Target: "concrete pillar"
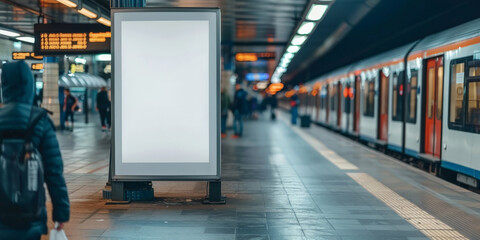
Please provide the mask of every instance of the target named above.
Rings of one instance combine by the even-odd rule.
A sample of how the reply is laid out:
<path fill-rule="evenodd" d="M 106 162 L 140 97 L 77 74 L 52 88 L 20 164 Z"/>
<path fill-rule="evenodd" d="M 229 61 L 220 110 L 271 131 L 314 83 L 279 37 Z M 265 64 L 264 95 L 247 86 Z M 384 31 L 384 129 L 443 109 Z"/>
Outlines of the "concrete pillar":
<path fill-rule="evenodd" d="M 59 98 L 59 88 L 58 84 L 59 78 L 59 65 L 57 57 L 44 57 L 44 65 L 43 80 L 44 84 L 43 95 L 43 100 L 42 107 L 54 113 L 51 117 L 56 127 L 59 128 L 61 123 L 60 119 L 61 119 L 60 103 Z"/>

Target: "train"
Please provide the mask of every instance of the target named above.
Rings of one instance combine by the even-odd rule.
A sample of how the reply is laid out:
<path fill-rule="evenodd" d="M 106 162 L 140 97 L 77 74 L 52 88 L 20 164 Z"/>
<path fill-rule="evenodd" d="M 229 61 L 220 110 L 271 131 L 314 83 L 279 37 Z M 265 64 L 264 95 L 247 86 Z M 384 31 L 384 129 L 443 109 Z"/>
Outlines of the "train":
<path fill-rule="evenodd" d="M 418 163 L 431 172 L 453 178 L 460 183 L 477 189 L 480 178 L 480 18 L 447 30 L 423 38 L 408 44 L 340 68 L 331 72 L 306 82 L 303 88 L 308 90 L 297 92 L 301 101 L 299 113 L 309 113 L 312 122 L 319 124 L 373 146 Z M 283 98 L 287 100 L 288 91 Z"/>

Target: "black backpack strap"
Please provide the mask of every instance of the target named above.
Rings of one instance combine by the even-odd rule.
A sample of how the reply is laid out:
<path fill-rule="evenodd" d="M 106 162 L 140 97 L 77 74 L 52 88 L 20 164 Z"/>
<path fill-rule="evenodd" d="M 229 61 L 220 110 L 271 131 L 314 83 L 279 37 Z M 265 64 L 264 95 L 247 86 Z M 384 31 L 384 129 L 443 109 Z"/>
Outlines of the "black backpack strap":
<path fill-rule="evenodd" d="M 48 113 L 45 109 L 41 108 L 33 108 L 31 114 L 31 119 L 29 125 L 27 129 L 26 135 L 28 140 L 32 140 L 31 139 L 32 134 L 33 136 L 34 130 L 38 122 Z"/>

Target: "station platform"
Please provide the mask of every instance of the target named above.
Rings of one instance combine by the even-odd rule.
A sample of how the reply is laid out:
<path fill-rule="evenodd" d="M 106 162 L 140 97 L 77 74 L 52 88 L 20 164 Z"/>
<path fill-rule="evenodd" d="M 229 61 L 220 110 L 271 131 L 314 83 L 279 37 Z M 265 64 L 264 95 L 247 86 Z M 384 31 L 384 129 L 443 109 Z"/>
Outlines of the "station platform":
<path fill-rule="evenodd" d="M 97 125 L 78 125 L 74 132 L 58 132 L 65 164 L 65 172 L 72 204 L 71 221 L 65 226 L 69 239 L 141 239 L 236 240 L 253 239 L 257 240 L 334 239 L 365 239 L 372 240 L 383 239 L 412 240 L 435 239 L 480 239 L 480 196 L 355 142 L 317 126 L 305 129 L 289 125 L 287 113 L 279 113 L 276 121 L 269 120 L 266 115 L 259 119 L 245 122 L 243 137 L 238 139 L 227 138 L 222 141 L 222 190 L 227 199 L 227 205 L 204 205 L 200 203 L 205 194 L 206 182 L 154 182 L 156 200 L 152 202 L 136 202 L 125 205 L 106 205 L 102 197 L 102 190 L 107 180 L 110 133 L 101 132 Z"/>

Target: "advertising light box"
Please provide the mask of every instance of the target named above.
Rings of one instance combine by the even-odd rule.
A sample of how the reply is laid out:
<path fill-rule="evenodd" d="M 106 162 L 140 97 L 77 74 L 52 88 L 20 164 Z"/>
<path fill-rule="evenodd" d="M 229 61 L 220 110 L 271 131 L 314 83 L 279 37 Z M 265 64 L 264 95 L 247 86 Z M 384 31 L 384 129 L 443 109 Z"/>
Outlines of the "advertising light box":
<path fill-rule="evenodd" d="M 215 180 L 220 178 L 219 102 L 220 90 L 220 11 L 216 9 L 176 8 L 167 9 L 145 8 L 141 9 L 112 9 L 112 24 L 113 98 L 114 133 L 113 142 L 113 180 Z"/>

